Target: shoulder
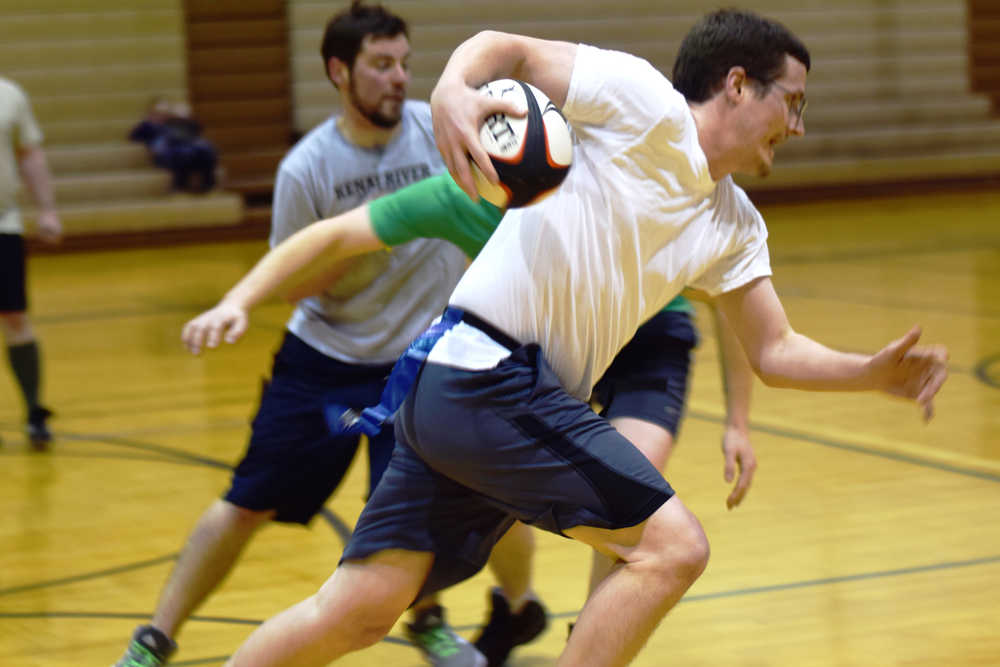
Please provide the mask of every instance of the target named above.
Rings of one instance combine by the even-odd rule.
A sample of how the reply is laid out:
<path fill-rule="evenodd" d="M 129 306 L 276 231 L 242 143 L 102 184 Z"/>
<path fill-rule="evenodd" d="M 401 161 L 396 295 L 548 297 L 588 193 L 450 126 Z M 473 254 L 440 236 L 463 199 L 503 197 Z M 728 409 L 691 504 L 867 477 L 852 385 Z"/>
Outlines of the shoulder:
<path fill-rule="evenodd" d="M 647 121 L 664 116 L 673 116 L 684 106 L 684 99 L 673 87 L 669 80 L 648 61 L 628 53 L 604 49 L 584 44 L 579 44 L 564 112 L 569 116 L 578 116 L 598 122 L 604 122 L 619 114 L 643 116 Z"/>
<path fill-rule="evenodd" d="M 336 128 L 337 116 L 332 116 L 305 134 L 286 154 L 279 165 L 279 174 L 291 174 L 301 177 L 310 170 L 311 166 L 316 164 L 316 158 L 329 153 L 331 149 L 338 141 L 339 135 Z"/>
<path fill-rule="evenodd" d="M 418 133 L 426 136 L 433 137 L 433 123 L 430 105 L 426 102 L 418 100 L 407 100 L 404 105 L 403 116 L 404 125 L 408 127 L 410 132 Z"/>
<path fill-rule="evenodd" d="M 27 101 L 27 96 L 21 86 L 9 79 L 0 77 L 0 95 L 7 99 L 22 103 Z"/>
<path fill-rule="evenodd" d="M 4 77 L 0 77 L 0 90 L 3 90 L 5 92 L 15 92 L 23 95 L 23 89 L 16 83 L 14 81 Z"/>
<path fill-rule="evenodd" d="M 429 103 L 419 100 L 407 99 L 404 104 L 404 114 L 410 117 L 422 125 L 430 126 L 431 122 L 431 109 Z"/>

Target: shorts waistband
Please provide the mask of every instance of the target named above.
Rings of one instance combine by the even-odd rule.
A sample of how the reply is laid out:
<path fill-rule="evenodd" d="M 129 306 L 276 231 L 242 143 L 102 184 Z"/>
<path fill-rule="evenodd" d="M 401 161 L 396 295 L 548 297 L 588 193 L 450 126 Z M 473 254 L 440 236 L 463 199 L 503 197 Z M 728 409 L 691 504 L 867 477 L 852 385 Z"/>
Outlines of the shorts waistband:
<path fill-rule="evenodd" d="M 448 306 L 445 311 L 444 318 L 463 322 L 481 331 L 499 344 L 511 351 L 521 347 L 521 343 L 511 336 L 490 323 L 471 312 L 459 308 Z"/>

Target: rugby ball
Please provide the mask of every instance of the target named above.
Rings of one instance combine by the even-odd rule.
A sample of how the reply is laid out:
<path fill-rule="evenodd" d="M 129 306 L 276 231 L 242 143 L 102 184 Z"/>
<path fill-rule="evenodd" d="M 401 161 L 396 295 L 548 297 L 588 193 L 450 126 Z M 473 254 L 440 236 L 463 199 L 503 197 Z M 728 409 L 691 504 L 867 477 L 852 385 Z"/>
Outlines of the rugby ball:
<path fill-rule="evenodd" d="M 498 112 L 486 118 L 480 130 L 480 142 L 490 157 L 500 180 L 499 186 L 489 183 L 477 167 L 472 165 L 478 191 L 481 197 L 501 208 L 523 207 L 536 202 L 552 192 L 564 179 L 572 162 L 573 150 L 570 128 L 561 111 L 542 91 L 530 84 L 512 79 L 500 79 L 485 84 L 478 89 L 482 94 L 513 101 L 527 110 L 527 115 L 519 118 Z"/>

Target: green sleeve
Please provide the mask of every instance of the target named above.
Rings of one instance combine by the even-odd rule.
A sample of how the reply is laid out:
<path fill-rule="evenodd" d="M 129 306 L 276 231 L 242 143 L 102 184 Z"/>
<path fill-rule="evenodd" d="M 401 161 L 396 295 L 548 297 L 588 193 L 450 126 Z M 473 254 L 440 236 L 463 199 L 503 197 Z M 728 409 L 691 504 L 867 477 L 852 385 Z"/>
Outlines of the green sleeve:
<path fill-rule="evenodd" d="M 686 312 L 693 315 L 694 310 L 693 306 L 687 298 L 681 295 L 678 295 L 663 308 L 664 311 L 677 311 Z"/>
<path fill-rule="evenodd" d="M 470 258 L 474 258 L 485 244 L 503 216 L 504 211 L 484 200 L 473 202 L 455 183 L 447 172 L 423 180 L 370 202 L 369 211 L 373 230 L 380 240 L 388 246 L 395 246 L 417 238 L 438 238 L 452 242 L 464 251 Z"/>

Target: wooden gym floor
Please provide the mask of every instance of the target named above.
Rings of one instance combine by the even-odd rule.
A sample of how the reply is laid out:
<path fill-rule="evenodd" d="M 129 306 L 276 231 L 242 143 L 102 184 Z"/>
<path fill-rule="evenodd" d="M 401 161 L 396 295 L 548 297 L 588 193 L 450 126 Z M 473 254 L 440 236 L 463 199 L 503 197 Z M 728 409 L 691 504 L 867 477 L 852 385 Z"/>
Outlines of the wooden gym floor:
<path fill-rule="evenodd" d="M 928 341 L 946 343 L 951 351 L 951 377 L 937 400 L 938 418 L 924 426 L 915 406 L 876 394 L 816 394 L 756 387 L 752 418 L 760 469 L 744 506 L 727 513 L 719 447 L 722 406 L 713 330 L 704 311 L 687 417 L 667 476 L 702 521 L 714 548 L 708 570 L 655 633 L 636 666 L 959 666 L 1000 664 L 1000 234 L 1000 193 L 964 193 L 767 206 L 776 286 L 797 329 L 839 349 L 873 351 L 919 322 Z M 30 266 L 32 311 L 44 352 L 47 400 L 56 411 L 52 451 L 32 453 L 21 432 L 22 406 L 9 372 L 0 377 L 0 661 L 4 667 L 108 665 L 118 657 L 133 627 L 147 618 L 184 539 L 204 508 L 227 486 L 229 467 L 241 455 L 260 384 L 289 308 L 277 303 L 260 308 L 244 341 L 195 359 L 178 343 L 182 322 L 210 305 L 254 263 L 264 244 L 250 242 L 33 257 Z M 313 592 L 335 568 L 346 530 L 361 509 L 365 478 L 362 460 L 310 530 L 270 526 L 252 543 L 234 574 L 183 629 L 175 665 L 220 665 L 258 622 Z M 554 616 L 542 638 L 514 652 L 512 666 L 553 665 L 583 599 L 589 555 L 583 546 L 539 532 L 535 571 L 537 590 Z M 452 623 L 470 636 L 484 617 L 489 576 L 484 574 L 444 594 Z M 420 657 L 397 630 L 378 646 L 341 661 L 345 665 L 421 665 Z"/>

